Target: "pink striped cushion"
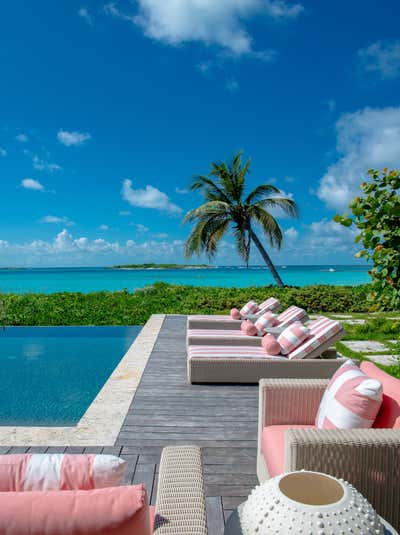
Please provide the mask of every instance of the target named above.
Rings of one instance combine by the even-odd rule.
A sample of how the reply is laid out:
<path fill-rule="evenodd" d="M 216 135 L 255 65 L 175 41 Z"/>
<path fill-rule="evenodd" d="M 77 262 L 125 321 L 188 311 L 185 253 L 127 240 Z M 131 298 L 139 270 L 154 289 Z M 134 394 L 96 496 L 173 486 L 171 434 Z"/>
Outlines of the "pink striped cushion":
<path fill-rule="evenodd" d="M 299 322 L 295 322 L 285 329 L 279 336 L 277 340 L 281 347 L 281 354 L 286 355 L 293 351 L 305 340 L 309 337 L 310 333 L 308 328 Z"/>
<path fill-rule="evenodd" d="M 280 327 L 287 326 L 297 321 L 304 323 L 308 318 L 307 314 L 305 310 L 296 306 L 291 306 L 286 310 L 280 314 L 279 314 L 277 318 Z"/>
<path fill-rule="evenodd" d="M 268 328 L 274 327 L 278 323 L 276 317 L 277 319 L 277 315 L 272 313 L 273 312 L 266 312 L 259 318 L 257 320 L 254 325 L 255 325 L 255 327 L 259 333 L 264 334 L 268 331 Z"/>
<path fill-rule="evenodd" d="M 317 415 L 315 424 L 317 428 L 337 428 L 342 429 L 365 428 L 371 428 L 380 408 L 382 401 L 382 384 L 378 380 L 370 378 L 349 359 L 337 370 L 330 381 L 322 399 Z"/>
<path fill-rule="evenodd" d="M 126 462 L 118 457 L 110 455 L 82 455 L 60 454 L 15 454 L 11 455 L 0 455 L 0 491 L 42 491 L 65 490 L 86 490 L 121 485 L 126 469 Z"/>
<path fill-rule="evenodd" d="M 339 322 L 325 317 L 322 317 L 308 324 L 308 328 L 311 335 L 304 343 L 288 355 L 289 359 L 300 359 L 305 358 L 316 349 L 320 347 L 343 330 Z"/>
<path fill-rule="evenodd" d="M 247 303 L 240 309 L 240 313 L 241 317 L 244 317 L 250 314 L 254 314 L 257 312 L 258 308 L 258 306 L 256 302 L 252 300 Z"/>
<path fill-rule="evenodd" d="M 273 358 L 283 360 L 287 358 L 281 355 L 275 356 L 267 354 L 262 346 L 260 340 L 260 346 L 255 347 L 247 346 L 232 346 L 210 345 L 192 345 L 188 347 L 188 358 L 223 359 L 236 359 Z"/>
<path fill-rule="evenodd" d="M 266 300 L 259 305 L 258 306 L 257 314 L 262 314 L 268 311 L 269 311 L 273 312 L 278 310 L 281 308 L 281 304 L 278 300 L 273 297 L 270 297 L 270 298 Z"/>

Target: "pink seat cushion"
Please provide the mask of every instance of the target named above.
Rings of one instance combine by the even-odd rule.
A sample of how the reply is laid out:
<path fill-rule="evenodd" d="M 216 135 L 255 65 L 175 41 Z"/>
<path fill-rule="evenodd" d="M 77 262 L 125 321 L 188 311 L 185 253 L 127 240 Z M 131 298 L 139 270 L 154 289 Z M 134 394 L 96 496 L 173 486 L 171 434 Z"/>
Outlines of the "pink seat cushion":
<path fill-rule="evenodd" d="M 115 487 L 85 491 L 48 491 L 6 492 L 0 493 L 0 533 L 8 535 L 109 535 L 113 534 L 124 535 L 148 535 L 152 534 L 151 525 L 151 519 L 144 485 L 137 486 Z"/>
<path fill-rule="evenodd" d="M 400 380 L 390 376 L 371 362 L 363 361 L 360 367 L 370 378 L 377 379 L 382 384 L 383 390 L 383 395 L 382 404 L 373 425 L 374 428 L 389 428 L 400 429 Z"/>
<path fill-rule="evenodd" d="M 262 440 L 261 447 L 270 477 L 274 477 L 284 472 L 285 470 L 284 464 L 285 446 L 285 431 L 288 429 L 304 429 L 313 428 L 316 426 L 308 425 L 293 425 L 288 424 L 284 425 L 274 425 L 265 427 L 262 433 Z"/>

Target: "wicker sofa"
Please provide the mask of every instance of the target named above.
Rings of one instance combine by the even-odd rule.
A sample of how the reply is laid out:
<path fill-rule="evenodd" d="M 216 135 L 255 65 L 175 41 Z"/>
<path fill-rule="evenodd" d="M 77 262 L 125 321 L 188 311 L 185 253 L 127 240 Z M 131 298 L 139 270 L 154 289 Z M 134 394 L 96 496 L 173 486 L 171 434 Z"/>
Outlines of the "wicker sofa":
<path fill-rule="evenodd" d="M 283 472 L 304 469 L 319 471 L 341 477 L 350 482 L 363 493 L 381 515 L 399 529 L 400 523 L 400 428 L 394 429 L 318 429 L 314 427 L 315 417 L 328 380 L 320 379 L 264 379 L 260 381 L 259 396 L 259 416 L 257 470 L 258 478 L 261 482 Z M 400 404 L 395 410 L 400 416 Z"/>
<path fill-rule="evenodd" d="M 163 449 L 160 463 L 157 496 L 155 526 L 154 534 L 159 535 L 208 535 L 207 524 L 205 495 L 201 453 L 200 448 L 193 446 L 171 446 Z"/>

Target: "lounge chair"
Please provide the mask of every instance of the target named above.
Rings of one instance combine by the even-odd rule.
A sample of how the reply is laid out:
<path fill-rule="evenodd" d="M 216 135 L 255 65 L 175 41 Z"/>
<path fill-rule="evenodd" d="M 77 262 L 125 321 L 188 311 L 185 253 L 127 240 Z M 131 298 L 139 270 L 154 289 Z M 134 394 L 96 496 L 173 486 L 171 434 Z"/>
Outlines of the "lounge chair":
<path fill-rule="evenodd" d="M 259 338 L 262 334 L 251 336 L 247 335 L 238 328 L 228 328 L 227 322 L 223 322 L 223 326 L 220 328 L 197 329 L 187 328 L 187 345 L 203 344 L 212 345 L 248 345 L 259 346 Z M 291 306 L 276 317 L 277 325 L 273 327 L 268 327 L 267 332 L 274 334 L 279 334 L 287 327 L 291 324 L 297 321 L 304 323 L 308 318 L 307 314 L 305 310 L 296 306 Z"/>
<path fill-rule="evenodd" d="M 255 320 L 263 314 L 269 311 L 276 312 L 281 308 L 281 304 L 276 298 L 271 297 L 258 305 L 258 309 L 255 314 L 248 314 L 238 320 L 232 319 L 230 315 L 189 315 L 187 319 L 187 325 L 188 329 L 203 329 L 212 328 L 214 329 L 235 328 L 239 329 L 241 322 L 245 319 Z"/>
<path fill-rule="evenodd" d="M 320 330 L 318 320 L 309 325 L 312 329 L 312 336 L 306 340 L 292 352 L 285 356 L 281 355 L 275 356 L 268 355 L 262 347 L 261 338 L 255 337 L 256 345 L 225 345 L 216 343 L 211 345 L 192 344 L 187 347 L 188 382 L 193 383 L 258 383 L 262 377 L 275 378 L 329 378 L 342 365 L 345 359 L 337 357 L 336 350 L 329 348 L 346 333 L 338 322 L 324 317 L 324 328 Z"/>
<path fill-rule="evenodd" d="M 400 525 L 400 381 L 386 374 L 370 362 L 361 362 L 361 369 L 370 377 L 380 380 L 383 386 L 383 402 L 375 422 L 376 428 L 368 429 L 317 429 L 314 424 L 318 408 L 329 379 L 264 379 L 260 380 L 257 473 L 260 482 L 287 471 L 306 469 L 326 473 L 343 478 L 351 483 L 363 494 L 379 513 L 398 530 Z"/>

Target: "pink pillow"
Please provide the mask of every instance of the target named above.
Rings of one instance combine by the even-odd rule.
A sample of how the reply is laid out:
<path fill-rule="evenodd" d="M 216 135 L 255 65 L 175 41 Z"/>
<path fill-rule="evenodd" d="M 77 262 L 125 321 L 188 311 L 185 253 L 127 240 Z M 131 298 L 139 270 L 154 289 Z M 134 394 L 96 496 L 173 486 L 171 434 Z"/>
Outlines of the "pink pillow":
<path fill-rule="evenodd" d="M 337 428 L 342 429 L 365 428 L 371 428 L 380 408 L 382 401 L 382 385 L 378 380 L 370 378 L 357 366 L 349 359 L 335 372 L 326 389 L 320 404 L 315 424 L 317 428 Z"/>
<path fill-rule="evenodd" d="M 113 533 L 120 535 L 151 535 L 151 520 L 144 485 L 114 487 L 85 491 L 64 491 L 4 492 L 0 493 L 0 534 L 19 535 L 23 534 L 36 535 L 109 535 Z"/>
<path fill-rule="evenodd" d="M 118 486 L 123 482 L 126 466 L 126 461 L 113 455 L 82 455 L 60 454 L 14 454 L 10 455 L 0 455 L 0 491 L 86 490 L 98 488 Z"/>
<path fill-rule="evenodd" d="M 363 361 L 360 367 L 369 377 L 379 380 L 382 384 L 383 390 L 383 398 L 381 407 L 373 426 L 375 428 L 387 428 L 400 429 L 400 380 L 386 373 L 371 362 Z"/>
<path fill-rule="evenodd" d="M 308 328 L 299 322 L 295 322 L 286 328 L 279 336 L 277 340 L 281 347 L 281 353 L 284 355 L 288 354 L 295 350 L 303 342 L 310 336 L 310 332 Z"/>
<path fill-rule="evenodd" d="M 261 334 L 265 334 L 268 330 L 268 328 L 276 326 L 278 324 L 277 315 L 269 311 L 265 313 L 255 322 L 255 326 L 257 329 Z"/>
<path fill-rule="evenodd" d="M 249 336 L 253 336 L 257 335 L 257 330 L 254 324 L 249 320 L 244 320 L 241 324 L 241 330 L 244 334 Z"/>
<path fill-rule="evenodd" d="M 245 304 L 240 311 L 240 315 L 243 317 L 244 317 L 250 314 L 254 314 L 257 312 L 258 308 L 258 306 L 256 302 L 252 300 Z"/>
<path fill-rule="evenodd" d="M 281 347 L 280 345 L 273 335 L 269 334 L 266 334 L 262 339 L 262 346 L 265 350 L 267 354 L 272 355 L 274 356 L 279 354 L 281 351 Z"/>
<path fill-rule="evenodd" d="M 230 315 L 231 319 L 238 320 L 242 319 L 241 318 L 240 311 L 236 308 L 232 308 L 230 312 Z"/>

